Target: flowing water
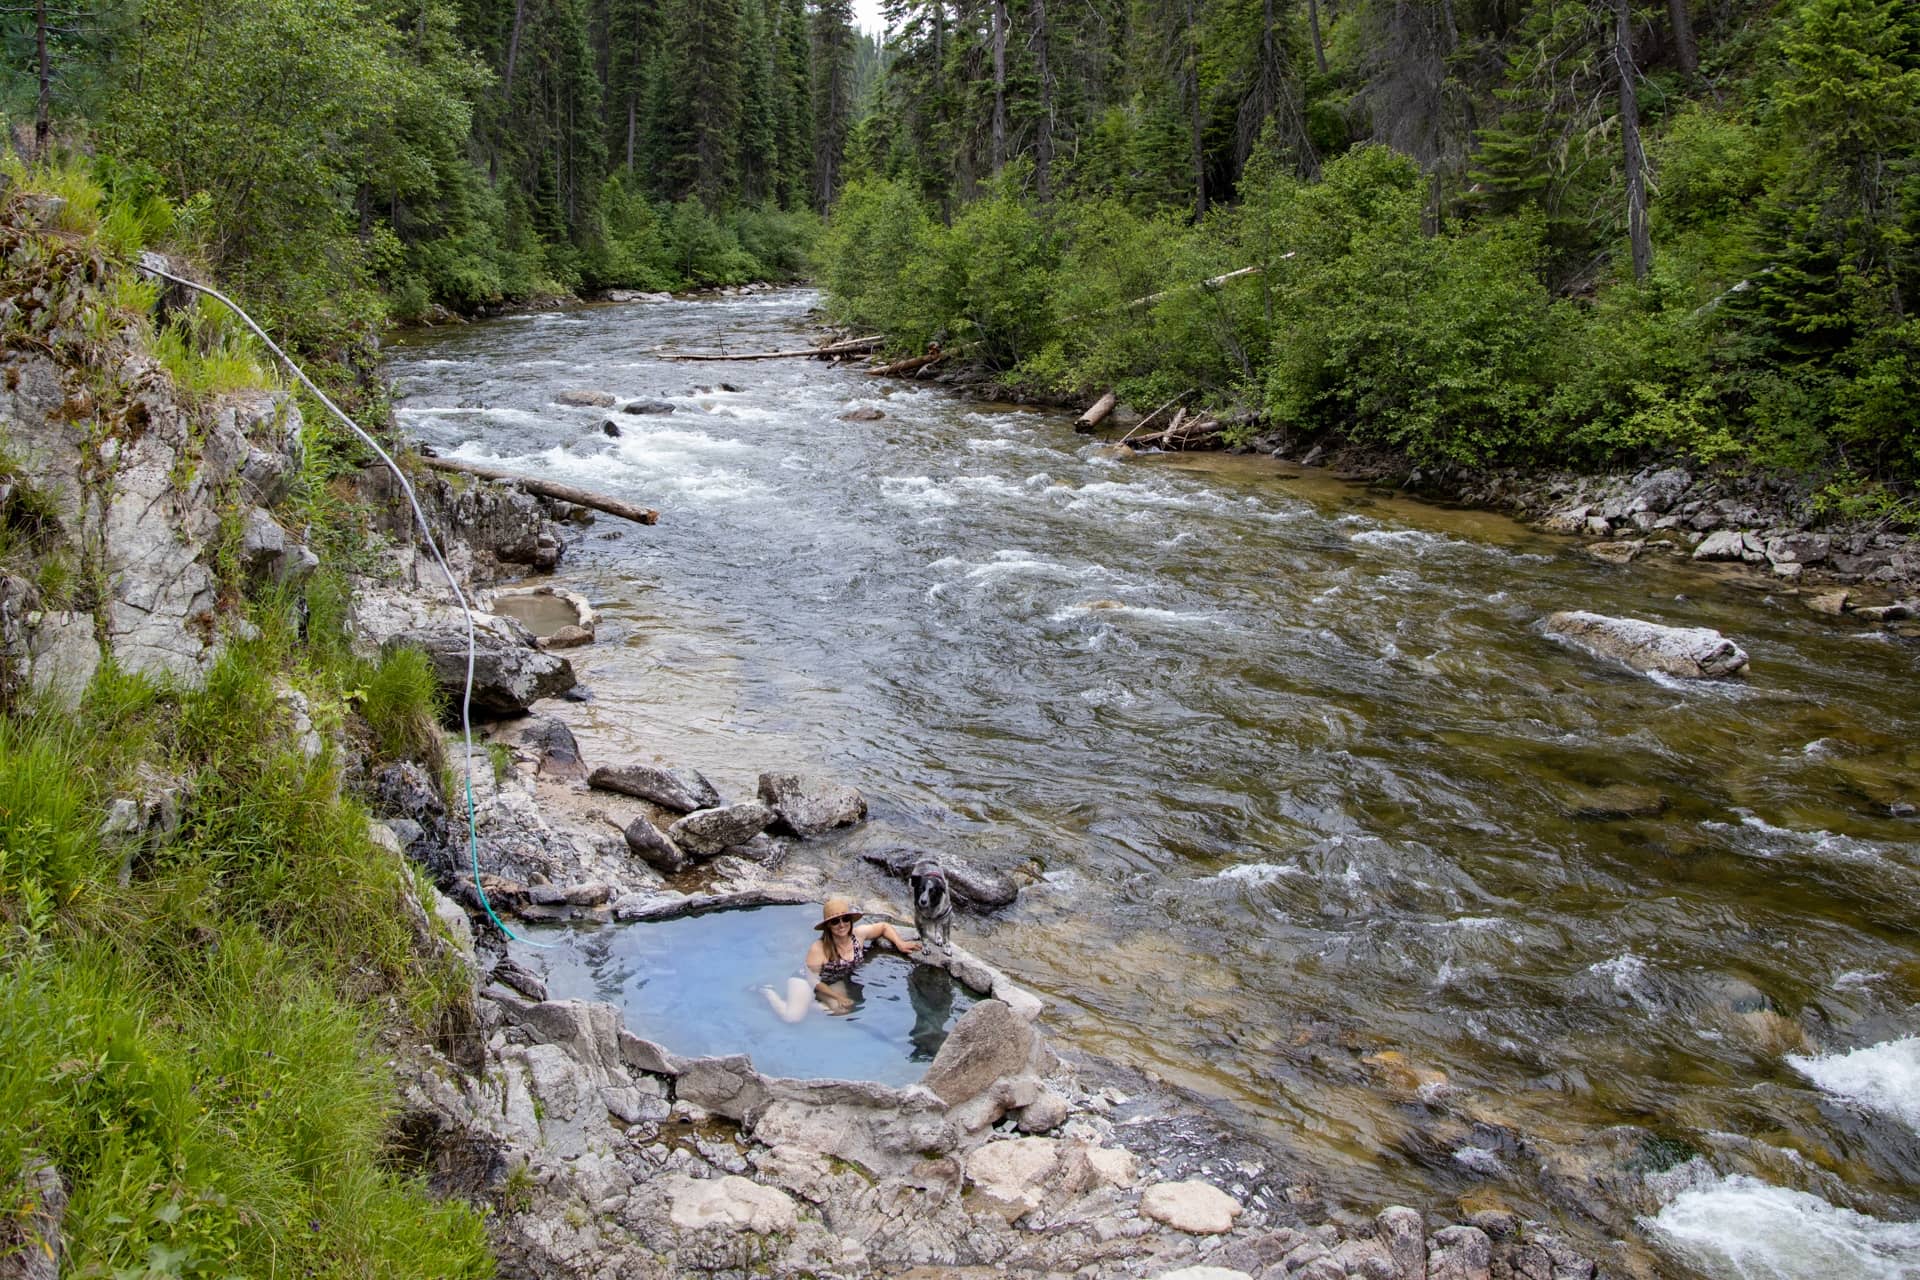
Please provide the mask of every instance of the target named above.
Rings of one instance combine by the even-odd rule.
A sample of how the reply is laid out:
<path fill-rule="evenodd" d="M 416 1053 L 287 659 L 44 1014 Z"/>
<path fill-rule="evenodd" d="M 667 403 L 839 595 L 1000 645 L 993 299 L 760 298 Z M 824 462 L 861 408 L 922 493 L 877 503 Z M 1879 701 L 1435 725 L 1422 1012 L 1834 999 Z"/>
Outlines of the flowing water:
<path fill-rule="evenodd" d="M 410 336 L 392 351 L 406 427 L 445 452 L 547 475 L 660 508 L 657 528 L 598 521 L 563 567 L 602 612 L 599 644 L 574 656 L 595 700 L 567 711 L 590 760 L 657 759 L 698 767 L 737 798 L 763 769 L 803 768 L 860 786 L 871 821 L 813 850 L 862 894 L 883 891 L 855 867 L 859 850 L 906 843 L 1037 876 L 1015 909 L 963 927 L 966 942 L 1048 998 L 1054 1034 L 1198 1092 L 1235 1125 L 1299 1153 L 1286 1175 L 1339 1202 L 1510 1207 L 1658 1251 L 1658 1266 L 1728 1276 L 1920 1275 L 1920 819 L 1917 648 L 1682 563 L 1606 566 L 1498 516 L 1423 507 L 1260 460 L 1208 455 L 1120 459 L 1070 429 L 1069 415 L 969 403 L 939 388 L 805 362 L 664 363 L 656 350 L 765 350 L 809 343 L 806 293 L 732 300 L 589 308 Z M 1746 681 L 1690 684 L 1636 676 L 1543 637 L 1540 619 L 1567 607 L 1722 629 L 1753 655 Z M 661 417 L 557 406 L 568 388 L 672 402 Z M 840 418 L 862 404 L 885 411 L 878 422 Z"/>

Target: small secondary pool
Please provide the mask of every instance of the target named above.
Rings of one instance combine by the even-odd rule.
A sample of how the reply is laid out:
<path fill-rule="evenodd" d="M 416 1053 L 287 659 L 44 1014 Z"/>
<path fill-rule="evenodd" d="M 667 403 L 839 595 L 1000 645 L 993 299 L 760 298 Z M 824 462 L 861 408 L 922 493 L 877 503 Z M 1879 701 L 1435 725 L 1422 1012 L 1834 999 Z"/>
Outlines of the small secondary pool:
<path fill-rule="evenodd" d="M 857 1006 L 847 1015 L 833 1017 L 817 1006 L 797 1025 L 781 1021 L 758 989 L 764 984 L 784 992 L 787 977 L 804 973 L 805 951 L 816 937 L 817 905 L 725 909 L 661 922 L 594 926 L 556 926 L 526 930 L 529 937 L 554 949 L 513 948 L 516 958 L 544 976 L 550 998 L 606 1001 L 621 1008 L 628 1029 L 685 1057 L 748 1053 L 758 1071 L 771 1077 L 863 1079 L 896 1086 L 919 1081 L 957 1017 L 979 998 L 940 968 L 913 963 L 882 947 L 845 985 Z"/>

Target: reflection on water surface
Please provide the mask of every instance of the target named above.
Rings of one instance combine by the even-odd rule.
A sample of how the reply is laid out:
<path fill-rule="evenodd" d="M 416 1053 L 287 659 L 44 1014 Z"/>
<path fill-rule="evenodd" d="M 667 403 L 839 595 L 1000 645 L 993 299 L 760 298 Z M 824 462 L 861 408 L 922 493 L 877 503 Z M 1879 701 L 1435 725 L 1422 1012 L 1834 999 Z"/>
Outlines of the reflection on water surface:
<path fill-rule="evenodd" d="M 864 789 L 873 818 L 821 856 L 851 865 L 860 849 L 906 842 L 1036 874 L 1020 904 L 967 942 L 1052 1001 L 1056 1033 L 1201 1091 L 1244 1126 L 1309 1152 L 1329 1197 L 1450 1207 L 1490 1201 L 1617 1235 L 1691 1191 L 1726 1225 L 1777 1189 L 1886 1224 L 1920 1220 L 1920 1135 L 1893 1096 L 1910 1097 L 1920 1016 L 1920 826 L 1907 817 L 1920 771 L 1914 648 L 1683 564 L 1608 566 L 1494 515 L 1420 507 L 1249 458 L 1115 459 L 1056 415 L 969 405 L 923 383 L 879 382 L 807 361 L 677 366 L 654 349 L 777 348 L 804 334 L 804 295 L 593 309 L 431 334 L 394 353 L 408 426 L 444 451 L 540 471 L 661 509 L 658 528 L 596 524 L 566 567 L 602 612 L 601 643 L 575 657 L 597 700 L 567 710 L 591 759 L 667 757 L 746 795 L 761 768 L 818 769 Z M 1648 680 L 1545 640 L 1538 620 L 1570 607 L 1722 629 L 1752 653 L 1751 679 L 1712 686 Z M 672 402 L 670 416 L 561 408 L 554 395 L 572 387 Z M 1681 1165 L 1715 1182 L 1650 1181 Z M 882 408 L 879 422 L 839 418 L 861 403 Z M 1690 1265 L 1729 1270 L 1695 1242 Z M 1819 1064 L 1846 1060 L 1850 1089 Z"/>

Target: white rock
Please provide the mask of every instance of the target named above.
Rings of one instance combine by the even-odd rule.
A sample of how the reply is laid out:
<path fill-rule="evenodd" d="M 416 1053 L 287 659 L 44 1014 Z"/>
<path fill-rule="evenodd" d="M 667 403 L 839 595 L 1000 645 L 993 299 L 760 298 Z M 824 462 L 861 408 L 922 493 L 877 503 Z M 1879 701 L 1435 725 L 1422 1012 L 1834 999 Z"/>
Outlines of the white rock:
<path fill-rule="evenodd" d="M 1253 1280 L 1249 1273 L 1230 1268 L 1207 1265 L 1197 1265 L 1159 1273 L 1155 1276 L 1153 1280 Z"/>
<path fill-rule="evenodd" d="M 1545 631 L 1565 639 L 1596 656 L 1616 659 L 1642 672 L 1658 672 L 1684 678 L 1708 678 L 1740 675 L 1748 665 L 1748 655 L 1736 644 L 1711 628 L 1681 628 L 1577 610 L 1552 614 L 1545 622 Z"/>
<path fill-rule="evenodd" d="M 1138 1162 L 1133 1153 L 1121 1148 L 1093 1147 L 1086 1150 L 1085 1157 L 1089 1166 L 1100 1180 L 1110 1185 L 1123 1188 L 1132 1186 L 1138 1178 Z"/>
<path fill-rule="evenodd" d="M 781 1191 L 759 1185 L 746 1178 L 730 1174 L 719 1179 L 697 1180 L 682 1174 L 672 1174 L 667 1180 L 671 1223 L 684 1230 L 719 1228 L 732 1232 L 749 1231 L 758 1234 L 793 1231 L 797 1224 L 797 1211 L 792 1199 Z"/>
<path fill-rule="evenodd" d="M 1152 1185 L 1142 1196 L 1139 1209 L 1143 1215 L 1183 1231 L 1198 1234 L 1219 1234 L 1230 1230 L 1234 1219 L 1243 1212 L 1242 1206 L 1232 1197 L 1207 1183 L 1196 1180 Z"/>
<path fill-rule="evenodd" d="M 966 1164 L 966 1179 L 982 1197 L 999 1206 L 1024 1212 L 1038 1206 L 1045 1196 L 1044 1184 L 1059 1164 L 1059 1143 L 1051 1139 L 1030 1137 L 986 1143 L 969 1155 Z"/>
<path fill-rule="evenodd" d="M 1693 551 L 1692 558 L 1698 560 L 1739 560 L 1745 557 L 1745 535 L 1738 531 L 1730 530 L 1718 530 L 1705 537 Z"/>

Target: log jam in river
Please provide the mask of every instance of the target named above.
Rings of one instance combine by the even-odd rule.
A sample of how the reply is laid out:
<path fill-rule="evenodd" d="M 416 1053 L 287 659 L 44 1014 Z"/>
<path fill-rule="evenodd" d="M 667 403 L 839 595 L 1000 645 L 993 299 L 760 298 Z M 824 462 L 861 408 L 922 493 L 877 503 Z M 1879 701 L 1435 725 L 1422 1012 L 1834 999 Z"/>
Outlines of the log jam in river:
<path fill-rule="evenodd" d="M 1782 588 L 1753 590 L 1685 563 L 1606 565 L 1501 517 L 1404 503 L 1264 460 L 1205 454 L 1124 459 L 1072 430 L 1072 415 L 969 403 L 943 388 L 800 360 L 690 367 L 636 351 L 804 348 L 811 294 L 533 314 L 410 337 L 392 350 L 404 424 L 445 455 L 588 487 L 663 513 L 653 530 L 602 520 L 570 551 L 562 572 L 600 611 L 599 643 L 574 658 L 596 699 L 565 709 L 589 760 L 672 758 L 743 794 L 760 768 L 814 769 L 862 788 L 871 820 L 817 857 L 853 868 L 864 849 L 909 844 L 1035 877 L 1014 908 L 964 927 L 969 945 L 1049 999 L 1053 1034 L 1193 1090 L 1242 1131 L 1289 1153 L 1282 1176 L 1352 1206 L 1508 1207 L 1617 1247 L 1626 1275 L 1920 1276 L 1920 651 L 1882 632 L 1815 616 Z M 1752 655 L 1745 681 L 1685 682 L 1636 675 L 1544 637 L 1544 616 L 1577 609 L 1722 630 Z M 583 388 L 675 407 L 631 416 L 554 402 Z M 876 423 L 840 420 L 861 404 L 885 410 Z"/>

